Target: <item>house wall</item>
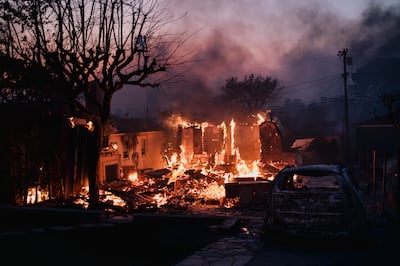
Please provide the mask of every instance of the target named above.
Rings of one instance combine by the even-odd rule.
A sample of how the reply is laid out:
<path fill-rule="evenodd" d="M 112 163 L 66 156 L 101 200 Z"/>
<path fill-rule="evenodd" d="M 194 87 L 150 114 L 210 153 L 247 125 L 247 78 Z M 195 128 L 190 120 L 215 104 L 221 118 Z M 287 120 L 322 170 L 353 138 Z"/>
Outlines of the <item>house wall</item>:
<path fill-rule="evenodd" d="M 268 164 L 273 161 L 279 161 L 283 160 L 282 145 L 282 137 L 280 132 L 277 126 L 274 122 L 268 121 L 264 121 L 259 127 L 259 135 L 261 154 L 261 161 L 266 164 Z"/>
<path fill-rule="evenodd" d="M 107 154 L 102 154 L 99 161 L 99 181 L 100 183 L 104 183 L 107 181 L 114 181 L 120 179 L 121 177 L 120 155 L 117 153 L 105 153 Z"/>
<path fill-rule="evenodd" d="M 117 160 L 121 170 L 122 170 L 121 177 L 127 178 L 134 173 L 146 169 L 160 169 L 166 167 L 166 162 L 162 157 L 162 153 L 161 153 L 165 138 L 163 131 L 149 131 L 151 132 L 125 133 L 121 133 L 111 134 L 109 137 L 109 149 L 107 152 L 103 152 L 102 159 L 102 165 L 100 168 L 103 182 L 108 177 L 106 176 L 107 172 L 106 166 L 113 164 L 115 164 Z M 110 173 L 110 169 L 108 169 L 108 173 Z"/>
<path fill-rule="evenodd" d="M 223 149 L 224 145 L 224 141 L 223 137 L 224 137 L 223 133 L 223 128 L 218 126 L 209 126 L 205 128 L 204 129 L 204 138 L 203 136 L 204 142 L 204 151 L 208 154 L 214 154 L 221 151 Z"/>
<path fill-rule="evenodd" d="M 358 162 L 356 171 L 356 175 L 360 184 L 367 189 L 367 191 L 373 198 L 379 211 L 383 214 L 387 213 L 400 214 L 400 181 L 399 177 L 400 165 L 400 128 L 392 125 L 384 124 L 381 125 L 373 124 L 371 125 L 364 125 L 356 127 L 356 154 Z"/>
<path fill-rule="evenodd" d="M 240 158 L 247 161 L 251 161 L 260 160 L 261 154 L 260 130 L 258 125 L 236 125 L 234 135 L 234 141 L 235 148 L 239 148 Z"/>
<path fill-rule="evenodd" d="M 134 148 L 134 151 L 137 156 L 137 158 L 133 160 L 137 161 L 138 169 L 160 169 L 166 167 L 166 162 L 163 158 L 161 151 L 164 143 L 164 133 L 161 131 L 151 131 L 149 132 L 141 132 L 136 135 L 137 140 L 137 144 Z"/>
<path fill-rule="evenodd" d="M 130 175 L 137 171 L 137 167 L 135 166 L 134 155 L 135 150 L 134 149 L 137 144 L 136 134 L 132 133 L 117 133 L 109 135 L 109 152 L 113 153 L 118 154 L 118 158 L 120 167 L 121 174 L 121 178 L 129 178 Z"/>
<path fill-rule="evenodd" d="M 182 128 L 181 133 L 181 143 L 180 147 L 181 151 L 181 161 L 183 162 L 190 163 L 192 158 L 194 154 L 194 132 L 193 127 L 188 127 L 186 128 Z"/>

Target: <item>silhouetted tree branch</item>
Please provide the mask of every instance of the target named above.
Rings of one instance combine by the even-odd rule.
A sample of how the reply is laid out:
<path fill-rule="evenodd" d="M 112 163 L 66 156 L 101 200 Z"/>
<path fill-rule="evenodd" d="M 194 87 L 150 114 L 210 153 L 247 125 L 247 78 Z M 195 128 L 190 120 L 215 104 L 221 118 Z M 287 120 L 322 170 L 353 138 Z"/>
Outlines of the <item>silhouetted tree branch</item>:
<path fill-rule="evenodd" d="M 120 0 L 99 1 L 95 0 L 63 0 L 59 1 L 43 0 L 15 1 L 0 0 L 0 52 L 8 57 L 22 60 L 26 63 L 39 66 L 48 72 L 52 78 L 61 80 L 69 90 L 71 104 L 79 94 L 85 93 L 86 107 L 85 112 L 87 117 L 95 121 L 96 129 L 92 135 L 93 140 L 88 142 L 92 144 L 88 160 L 90 193 L 92 205 L 96 205 L 98 200 L 98 189 L 96 172 L 103 136 L 108 134 L 104 130 L 109 121 L 112 98 L 115 92 L 123 88 L 125 84 L 141 86 L 158 86 L 161 82 L 160 73 L 164 72 L 178 62 L 173 62 L 173 57 L 185 39 L 178 35 L 175 39 L 166 39 L 161 29 L 169 21 L 163 21 L 165 10 L 159 8 L 157 0 L 124 1 Z"/>

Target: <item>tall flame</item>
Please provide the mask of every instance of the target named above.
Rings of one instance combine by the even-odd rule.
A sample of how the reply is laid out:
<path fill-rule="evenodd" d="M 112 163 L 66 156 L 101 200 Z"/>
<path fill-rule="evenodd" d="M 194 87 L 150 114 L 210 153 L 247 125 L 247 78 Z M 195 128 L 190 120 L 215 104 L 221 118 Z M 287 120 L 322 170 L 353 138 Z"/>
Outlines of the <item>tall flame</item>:
<path fill-rule="evenodd" d="M 233 119 L 232 119 L 230 123 L 231 135 L 231 150 L 232 150 L 231 154 L 234 155 L 236 154 L 235 141 L 235 137 L 234 139 L 235 133 L 234 135 L 235 129 L 236 123 L 235 123 Z"/>

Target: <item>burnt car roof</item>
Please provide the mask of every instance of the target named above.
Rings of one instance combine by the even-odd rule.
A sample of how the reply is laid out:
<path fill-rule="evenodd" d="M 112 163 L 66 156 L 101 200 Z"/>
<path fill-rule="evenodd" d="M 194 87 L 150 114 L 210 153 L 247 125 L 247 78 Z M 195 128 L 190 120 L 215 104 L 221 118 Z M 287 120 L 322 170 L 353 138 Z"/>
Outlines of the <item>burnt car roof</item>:
<path fill-rule="evenodd" d="M 345 165 L 331 164 L 310 164 L 312 165 L 307 165 L 295 166 L 291 165 L 287 166 L 281 170 L 278 174 L 292 174 L 297 173 L 295 174 L 304 173 L 304 174 L 311 173 L 327 173 L 336 174 L 346 179 L 354 188 L 357 192 L 360 188 L 357 180 L 353 176 L 351 172 L 350 168 Z M 274 182 L 276 181 L 276 177 L 273 181 Z"/>
<path fill-rule="evenodd" d="M 310 171 L 315 172 L 328 172 L 337 173 L 337 174 L 341 173 L 344 166 L 331 164 L 314 164 L 316 165 L 312 165 L 292 166 L 288 166 L 281 170 L 281 172 L 306 172 Z"/>

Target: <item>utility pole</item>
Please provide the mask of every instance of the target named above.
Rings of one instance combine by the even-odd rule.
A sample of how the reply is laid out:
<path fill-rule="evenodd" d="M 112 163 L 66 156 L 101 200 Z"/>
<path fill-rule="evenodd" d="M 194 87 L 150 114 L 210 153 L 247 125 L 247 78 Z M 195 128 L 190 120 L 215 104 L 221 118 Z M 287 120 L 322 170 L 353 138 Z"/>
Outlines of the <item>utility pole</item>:
<path fill-rule="evenodd" d="M 343 69 L 344 91 L 344 129 L 345 127 L 344 134 L 344 141 L 345 159 L 346 163 L 350 163 L 350 147 L 349 126 L 349 120 L 348 101 L 347 80 L 348 75 L 347 68 L 347 64 L 351 65 L 351 57 L 348 57 L 348 49 L 346 48 L 337 52 L 339 53 L 337 55 L 343 59 Z"/>

